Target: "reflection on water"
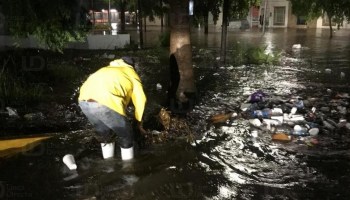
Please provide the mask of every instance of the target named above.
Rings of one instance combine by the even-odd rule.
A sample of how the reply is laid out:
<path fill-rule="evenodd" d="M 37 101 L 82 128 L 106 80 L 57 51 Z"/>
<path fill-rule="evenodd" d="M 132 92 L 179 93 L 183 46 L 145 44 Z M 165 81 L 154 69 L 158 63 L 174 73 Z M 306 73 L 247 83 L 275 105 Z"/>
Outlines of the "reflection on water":
<path fill-rule="evenodd" d="M 347 199 L 350 195 L 348 188 L 350 181 L 349 132 L 324 132 L 317 137 L 319 144 L 311 146 L 302 142 L 278 143 L 271 141 L 271 135 L 263 131 L 258 133 L 258 137 L 253 137 L 250 132 L 250 127 L 247 121 L 238 119 L 216 128 L 206 126 L 206 120 L 209 116 L 238 107 L 250 94 L 258 89 L 283 99 L 287 99 L 294 95 L 318 99 L 319 106 L 328 101 L 327 90 L 349 92 L 349 80 L 340 78 L 340 71 L 350 76 L 349 63 L 349 52 L 348 32 L 340 31 L 330 42 L 326 32 L 316 30 L 281 29 L 268 31 L 264 36 L 257 32 L 232 32 L 229 36 L 228 42 L 233 44 L 237 41 L 244 43 L 265 44 L 273 50 L 285 50 L 281 66 L 231 66 L 221 67 L 214 64 L 221 34 L 211 33 L 207 36 L 193 32 L 194 61 L 200 100 L 197 107 L 189 116 L 193 129 L 204 138 L 198 138 L 197 143 L 191 144 L 181 141 L 158 145 L 136 148 L 136 159 L 131 162 L 121 162 L 118 148 L 115 159 L 103 160 L 99 144 L 89 143 L 91 131 L 87 130 L 57 134 L 32 150 L 0 162 L 0 197 L 16 199 L 20 198 L 29 199 Z M 153 66 L 145 66 L 140 69 L 145 85 L 151 104 L 160 104 L 160 99 L 166 95 L 165 91 L 156 91 L 155 83 L 165 81 L 162 70 L 151 72 Z M 67 153 L 74 153 L 78 167 L 77 171 L 69 171 L 62 161 L 62 157 Z M 301 43 L 302 49 L 292 50 L 292 44 Z M 207 51 L 199 51 L 204 46 L 210 46 Z M 326 73 L 327 68 L 332 70 Z"/>

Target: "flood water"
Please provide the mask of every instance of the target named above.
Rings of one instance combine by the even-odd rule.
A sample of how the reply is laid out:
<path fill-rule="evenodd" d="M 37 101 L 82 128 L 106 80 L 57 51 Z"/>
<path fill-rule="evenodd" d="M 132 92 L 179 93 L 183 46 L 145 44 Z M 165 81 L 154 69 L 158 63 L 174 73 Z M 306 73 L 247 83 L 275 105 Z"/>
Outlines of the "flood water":
<path fill-rule="evenodd" d="M 136 158 L 131 162 L 121 162 L 120 157 L 120 150 L 116 149 L 116 158 L 111 160 L 103 160 L 100 150 L 99 144 L 90 144 L 91 130 L 84 129 L 72 132 L 57 133 L 32 150 L 0 161 L 0 198 L 9 199 L 248 199 L 350 199 L 350 145 L 349 130 L 330 130 L 320 126 L 321 133 L 316 137 L 318 144 L 311 145 L 300 140 L 289 143 L 280 143 L 271 141 L 271 134 L 259 129 L 258 137 L 252 137 L 251 128 L 246 120 L 240 119 L 233 120 L 219 127 L 207 126 L 207 119 L 211 116 L 240 106 L 250 94 L 259 89 L 277 98 L 287 99 L 300 95 L 305 101 L 305 108 L 318 107 L 331 107 L 332 96 L 338 92 L 350 93 L 349 83 L 350 69 L 350 31 L 337 31 L 331 41 L 328 37 L 328 30 L 277 29 L 268 31 L 263 35 L 257 31 L 231 31 L 228 38 L 228 47 L 238 41 L 243 44 L 261 44 L 274 51 L 284 51 L 281 64 L 276 66 L 268 65 L 255 66 L 245 65 L 234 67 L 229 64 L 222 66 L 215 64 L 220 44 L 220 34 L 212 31 L 207 37 L 193 30 L 194 66 L 197 82 L 199 101 L 193 112 L 189 114 L 188 119 L 192 128 L 199 136 L 196 143 L 189 144 L 185 140 L 136 148 Z M 148 66 L 140 66 L 141 76 L 144 82 L 149 104 L 152 108 L 161 107 L 166 90 L 156 90 L 156 83 L 166 84 L 165 66 L 160 63 Z M 62 157 L 68 153 L 74 153 L 78 167 L 77 171 L 70 171 L 62 162 Z M 339 121 L 339 114 L 330 111 L 324 113 L 325 116 Z M 348 109 L 350 99 L 345 97 L 340 102 Z M 302 49 L 292 50 L 292 44 L 301 44 Z M 150 30 L 145 38 L 155 38 Z M 343 116 L 350 122 L 349 114 Z M 345 73 L 345 78 L 341 78 L 340 72 Z"/>

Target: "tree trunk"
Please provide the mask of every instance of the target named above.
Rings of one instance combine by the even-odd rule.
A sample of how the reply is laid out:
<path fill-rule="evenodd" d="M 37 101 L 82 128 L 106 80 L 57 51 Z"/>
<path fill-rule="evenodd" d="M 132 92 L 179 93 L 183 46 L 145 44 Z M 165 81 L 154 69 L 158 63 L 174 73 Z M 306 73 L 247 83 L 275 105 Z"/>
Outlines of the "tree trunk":
<path fill-rule="evenodd" d="M 196 90 L 194 81 L 194 77 L 192 63 L 192 53 L 190 35 L 190 29 L 188 8 L 189 0 L 171 0 L 170 3 L 170 62 L 171 82 L 170 85 L 169 94 L 170 100 L 171 105 L 170 106 L 172 110 L 176 109 L 181 110 L 185 109 L 188 110 L 193 108 Z M 186 108 L 181 107 L 186 103 Z"/>
<path fill-rule="evenodd" d="M 208 34 L 208 27 L 209 21 L 208 23 L 209 19 L 208 21 L 209 16 L 208 18 L 209 12 L 206 12 L 204 15 L 204 25 L 205 29 L 204 33 L 207 34 Z"/>
<path fill-rule="evenodd" d="M 164 20 L 163 7 L 162 9 L 163 4 L 163 0 L 160 0 L 161 13 L 160 13 L 161 27 L 161 31 L 163 31 L 164 24 Z"/>
<path fill-rule="evenodd" d="M 223 7 L 223 13 L 222 26 L 221 43 L 221 48 L 220 61 L 224 63 L 226 62 L 226 48 L 227 36 L 228 18 L 228 9 L 230 4 L 229 0 L 224 0 Z"/>
<path fill-rule="evenodd" d="M 142 21 L 142 11 L 141 0 L 138 0 L 138 17 L 137 22 L 138 20 L 138 25 L 137 25 L 139 29 L 139 48 L 143 48 L 143 36 Z"/>
<path fill-rule="evenodd" d="M 125 8 L 126 4 L 125 2 L 121 2 L 120 7 L 121 8 L 120 13 L 121 26 L 120 31 L 121 33 L 125 33 Z"/>
<path fill-rule="evenodd" d="M 146 32 L 147 31 L 146 28 L 147 16 L 145 16 L 144 19 L 144 31 Z"/>
<path fill-rule="evenodd" d="M 81 22 L 81 18 L 80 15 L 81 17 L 81 12 L 82 0 L 77 0 L 76 3 L 76 7 L 75 20 L 75 24 L 77 28 L 79 26 Z"/>
<path fill-rule="evenodd" d="M 333 34 L 332 22 L 331 19 L 332 17 L 327 13 L 328 18 L 329 22 L 330 34 L 330 38 L 332 38 Z"/>

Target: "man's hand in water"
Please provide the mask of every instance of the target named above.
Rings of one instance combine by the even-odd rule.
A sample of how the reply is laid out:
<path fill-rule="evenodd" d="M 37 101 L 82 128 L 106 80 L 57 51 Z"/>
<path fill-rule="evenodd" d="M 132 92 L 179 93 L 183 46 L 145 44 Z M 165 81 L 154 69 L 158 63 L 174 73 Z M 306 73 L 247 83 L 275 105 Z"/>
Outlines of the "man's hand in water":
<path fill-rule="evenodd" d="M 142 135 L 147 135 L 147 131 L 143 128 L 143 122 L 141 121 L 142 122 L 137 122 L 137 126 L 139 130 Z"/>

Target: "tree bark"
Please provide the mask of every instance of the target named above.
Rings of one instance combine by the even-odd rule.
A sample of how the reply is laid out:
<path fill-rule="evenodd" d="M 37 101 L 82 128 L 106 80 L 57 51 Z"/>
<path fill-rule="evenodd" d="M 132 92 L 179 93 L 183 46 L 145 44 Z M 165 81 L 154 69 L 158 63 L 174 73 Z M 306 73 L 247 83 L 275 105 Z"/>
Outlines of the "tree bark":
<path fill-rule="evenodd" d="M 209 21 L 208 23 L 209 19 L 208 21 L 209 16 L 208 18 L 209 12 L 206 12 L 204 15 L 204 26 L 205 28 L 204 33 L 207 34 L 208 34 L 208 27 Z"/>
<path fill-rule="evenodd" d="M 160 5 L 161 11 L 160 15 L 161 25 L 161 31 L 163 31 L 164 24 L 164 20 L 163 7 L 162 8 L 163 4 L 163 0 L 160 0 Z"/>
<path fill-rule="evenodd" d="M 170 62 L 171 80 L 169 92 L 169 97 L 176 102 L 182 104 L 194 100 L 196 90 L 194 81 L 194 77 L 192 63 L 192 53 L 190 35 L 190 23 L 188 9 L 189 0 L 171 0 L 170 5 Z"/>
<path fill-rule="evenodd" d="M 221 48 L 220 61 L 224 63 L 226 62 L 226 48 L 227 36 L 228 18 L 228 9 L 230 4 L 230 0 L 224 0 L 223 7 L 223 13 L 222 26 L 221 43 Z"/>
<path fill-rule="evenodd" d="M 82 0 L 77 0 L 76 2 L 76 6 L 75 21 L 75 25 L 78 27 L 79 26 L 81 22 L 81 18 L 80 15 L 81 17 L 81 12 Z"/>
<path fill-rule="evenodd" d="M 142 16 L 142 11 L 141 0 L 138 0 L 138 25 L 137 25 L 139 29 L 139 48 L 143 48 L 143 33 L 142 18 L 143 14 Z"/>
<path fill-rule="evenodd" d="M 146 28 L 147 16 L 145 16 L 144 19 L 144 25 L 143 23 L 144 27 L 144 31 L 146 32 Z"/>
<path fill-rule="evenodd" d="M 332 17 L 327 13 L 328 18 L 329 22 L 330 34 L 330 38 L 332 38 L 333 34 L 332 22 L 331 19 Z"/>
<path fill-rule="evenodd" d="M 126 4 L 123 0 L 120 4 L 120 9 L 121 7 L 120 14 L 121 26 L 120 31 L 121 33 L 125 33 L 125 10 Z"/>

